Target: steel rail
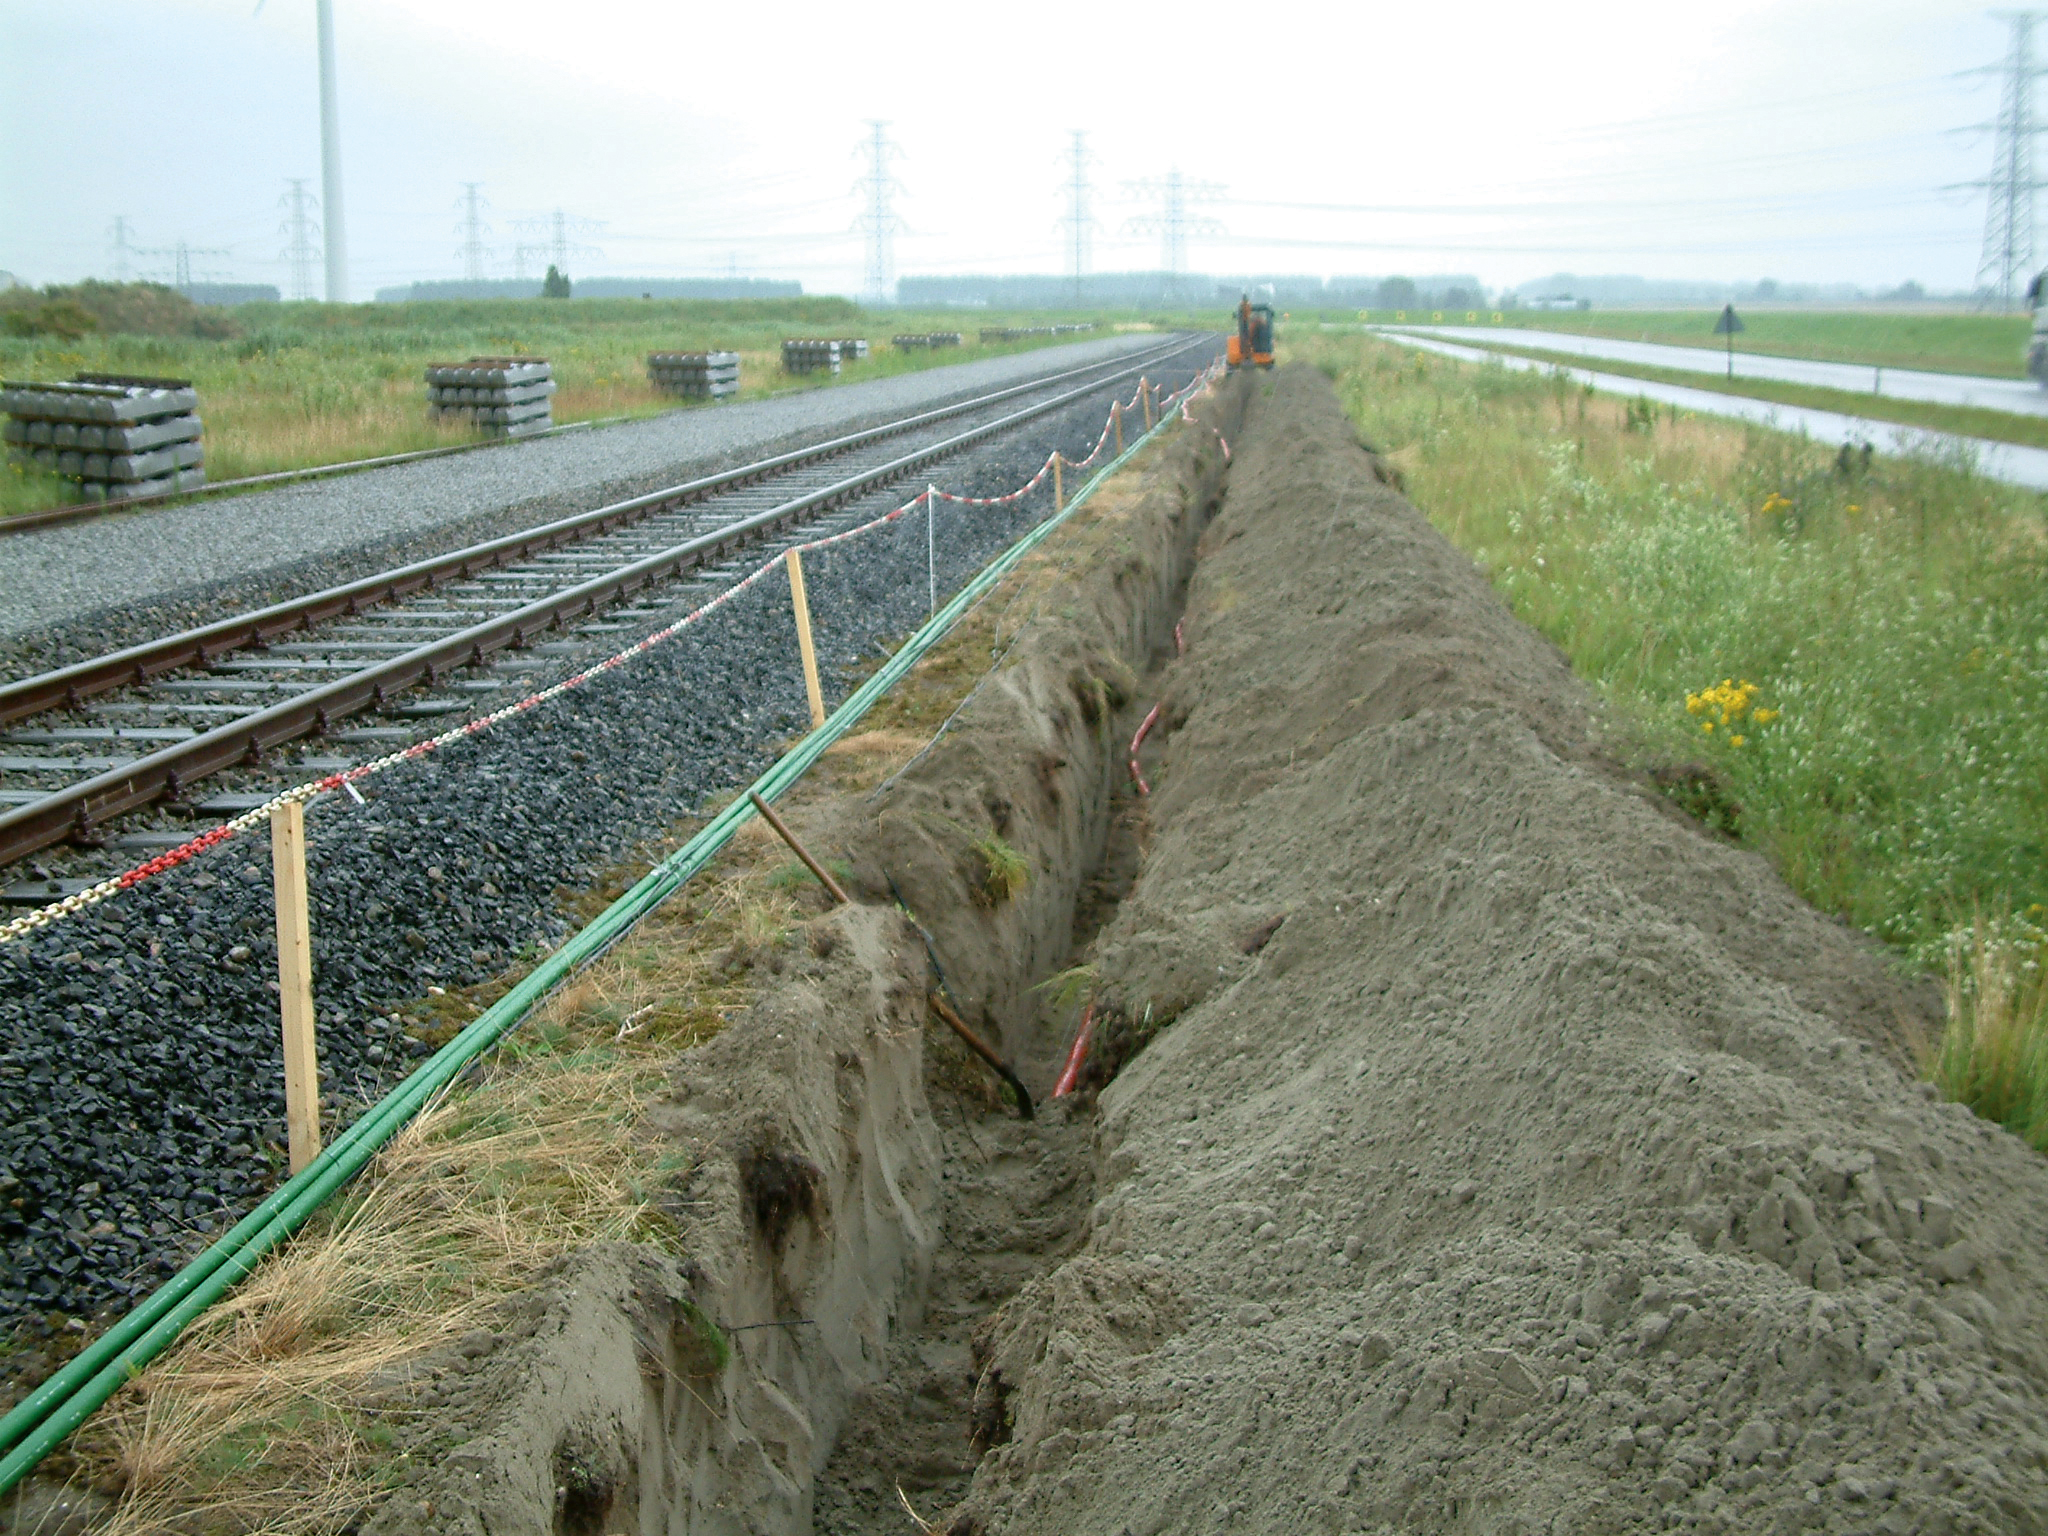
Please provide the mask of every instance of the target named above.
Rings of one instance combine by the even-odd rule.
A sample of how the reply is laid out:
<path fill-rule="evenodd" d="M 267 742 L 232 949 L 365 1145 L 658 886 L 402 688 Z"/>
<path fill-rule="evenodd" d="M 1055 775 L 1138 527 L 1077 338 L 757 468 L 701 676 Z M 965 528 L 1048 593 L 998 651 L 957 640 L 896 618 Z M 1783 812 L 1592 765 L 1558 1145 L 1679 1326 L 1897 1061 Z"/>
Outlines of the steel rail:
<path fill-rule="evenodd" d="M 441 638 L 57 791 L 0 816 L 0 867 L 65 840 L 88 840 L 97 825 L 162 798 L 176 799 L 191 783 L 229 767 L 260 764 L 265 753 L 301 736 L 325 733 L 337 719 L 384 703 L 408 687 L 469 666 L 500 650 L 522 648 L 537 637 L 657 582 L 669 580 L 758 535 L 875 490 L 929 463 L 1030 420 L 1051 413 L 1178 352 L 1209 344 L 1199 337 L 1129 363 L 1118 371 L 895 459 Z"/>
<path fill-rule="evenodd" d="M 0 687 L 0 726 L 56 709 L 76 708 L 84 699 L 186 667 L 203 667 L 231 651 L 252 648 L 331 619 L 350 616 L 406 596 L 631 524 L 652 515 L 765 480 L 770 476 L 1094 372 L 1113 377 L 1184 348 L 1185 342 L 1171 342 L 1134 355 L 1046 375 L 1029 382 L 795 449 L 775 456 L 480 543 L 21 680 Z"/>

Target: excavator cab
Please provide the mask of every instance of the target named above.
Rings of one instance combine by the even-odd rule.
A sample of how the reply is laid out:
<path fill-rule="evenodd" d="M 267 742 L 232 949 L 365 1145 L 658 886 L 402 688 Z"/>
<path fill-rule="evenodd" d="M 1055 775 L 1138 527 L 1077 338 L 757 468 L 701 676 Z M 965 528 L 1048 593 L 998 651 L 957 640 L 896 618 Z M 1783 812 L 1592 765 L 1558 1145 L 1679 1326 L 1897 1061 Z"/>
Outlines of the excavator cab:
<path fill-rule="evenodd" d="M 1227 349 L 1227 364 L 1234 370 L 1248 363 L 1266 369 L 1274 367 L 1273 344 L 1273 311 L 1270 305 L 1250 303 L 1248 295 L 1242 298 L 1238 308 L 1236 334 L 1229 338 Z"/>

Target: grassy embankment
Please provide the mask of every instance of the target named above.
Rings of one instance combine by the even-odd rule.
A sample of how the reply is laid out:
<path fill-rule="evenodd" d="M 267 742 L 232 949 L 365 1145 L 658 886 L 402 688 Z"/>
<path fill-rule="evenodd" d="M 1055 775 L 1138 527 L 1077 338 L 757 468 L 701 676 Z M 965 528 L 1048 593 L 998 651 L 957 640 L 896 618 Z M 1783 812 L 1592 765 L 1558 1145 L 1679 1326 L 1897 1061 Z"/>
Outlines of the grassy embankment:
<path fill-rule="evenodd" d="M 1736 306 L 1746 328 L 1736 339 L 1739 350 L 1819 361 L 1912 368 L 2010 378 L 2025 377 L 2024 358 L 2031 321 L 2024 315 L 1763 309 Z M 1712 334 L 1719 307 L 1686 310 L 1490 311 L 1470 312 L 1478 324 L 1510 327 L 1681 346 L 1721 346 L 1724 339 Z M 1467 311 L 1435 313 L 1416 310 L 1403 312 L 1403 324 L 1466 324 Z M 1367 311 L 1372 324 L 1397 323 L 1395 310 Z"/>
<path fill-rule="evenodd" d="M 1824 410 L 1890 422 L 1898 425 L 2036 447 L 2048 447 L 2048 417 L 2023 415 L 1989 408 L 1962 407 L 1842 390 L 1673 369 L 1542 351 L 1528 346 L 1486 342 L 1489 351 L 1649 381 L 1710 390 L 1778 404 Z"/>
<path fill-rule="evenodd" d="M 1427 358 L 1366 337 L 1283 337 L 1285 355 L 1324 366 L 1365 436 L 1402 468 L 1412 494 L 1443 531 L 1482 564 L 1519 614 L 1559 644 L 1604 700 L 1644 765 L 1702 764 L 1711 772 L 1685 791 L 1692 809 L 1767 854 L 1808 899 L 1884 939 L 1905 963 L 1945 975 L 1952 1000 L 1947 1038 L 1927 1044 L 1927 1068 L 1946 1091 L 2048 1151 L 2048 1005 L 2041 966 L 2048 940 L 2048 558 L 2041 497 L 1974 477 L 1963 464 L 1879 457 L 1868 473 L 1837 474 L 1829 446 L 1602 397 L 1556 378 Z"/>
<path fill-rule="evenodd" d="M 846 365 L 836 382 L 846 383 L 1077 339 L 1039 338 L 981 346 L 979 327 L 1047 324 L 1048 317 L 985 312 L 864 311 L 845 299 L 809 298 L 783 301 L 597 300 L 504 300 L 362 305 L 257 304 L 205 315 L 237 334 L 218 336 L 109 333 L 105 328 L 76 338 L 0 336 L 0 377 L 55 380 L 83 370 L 192 378 L 200 393 L 209 477 L 216 480 L 474 441 L 465 426 L 428 420 L 422 372 L 427 365 L 476 355 L 529 354 L 550 358 L 560 388 L 553 401 L 556 423 L 663 413 L 681 404 L 648 384 L 645 357 L 653 350 L 735 350 L 741 353 L 742 398 L 833 383 L 828 376 L 791 377 L 780 372 L 780 342 L 788 336 L 864 336 L 872 343 L 869 359 Z M 10 465 L 0 477 L 0 518 L 75 500 L 67 482 Z M 893 334 L 941 330 L 963 332 L 965 345 L 936 352 L 898 352 L 887 344 Z"/>

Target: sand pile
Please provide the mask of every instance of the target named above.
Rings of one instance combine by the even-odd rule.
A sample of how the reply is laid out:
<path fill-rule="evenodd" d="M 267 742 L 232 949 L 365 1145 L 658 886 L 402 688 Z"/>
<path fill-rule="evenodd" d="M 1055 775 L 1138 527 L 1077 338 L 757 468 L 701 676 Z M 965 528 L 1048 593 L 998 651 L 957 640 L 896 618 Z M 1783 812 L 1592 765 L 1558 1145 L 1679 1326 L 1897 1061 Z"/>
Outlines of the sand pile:
<path fill-rule="evenodd" d="M 2020 1531 L 2048 1528 L 2048 1263 L 2039 1246 L 2048 1164 L 2005 1133 L 1929 1096 L 1907 1065 L 1912 1038 L 1937 1022 L 1927 994 L 1891 979 L 1871 944 L 1801 904 L 1761 862 L 1684 821 L 1600 759 L 1588 700 L 1554 651 L 1509 615 L 1477 572 L 1381 481 L 1318 373 L 1284 370 L 1255 404 L 1188 600 L 1186 659 L 1167 670 L 1149 861 L 1094 949 L 1119 1048 L 1150 1037 L 1101 1097 L 1095 1204 L 1087 1243 L 980 1330 L 977 1408 L 996 1439 L 951 1530 L 1145 1536 L 1166 1532 Z"/>

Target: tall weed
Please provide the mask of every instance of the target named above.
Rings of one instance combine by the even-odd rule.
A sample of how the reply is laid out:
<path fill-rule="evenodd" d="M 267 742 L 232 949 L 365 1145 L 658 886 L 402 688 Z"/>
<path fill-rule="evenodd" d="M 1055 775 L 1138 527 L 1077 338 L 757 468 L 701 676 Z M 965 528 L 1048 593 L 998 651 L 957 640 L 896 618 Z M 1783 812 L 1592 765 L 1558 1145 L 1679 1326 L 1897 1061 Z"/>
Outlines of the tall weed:
<path fill-rule="evenodd" d="M 1962 455 L 1863 456 L 1775 431 L 1677 416 L 1646 424 L 1621 401 L 1586 397 L 1547 376 L 1431 359 L 1366 338 L 1309 336 L 1291 350 L 1335 371 L 1341 397 L 1365 438 L 1400 465 L 1413 496 L 1445 533 L 1476 557 L 1520 615 L 1557 642 L 1651 762 L 1701 765 L 1727 784 L 1742 839 L 1768 854 L 1806 897 L 1887 941 L 1906 965 L 1951 976 L 1952 1026 L 1933 1071 L 1945 1089 L 2016 1129 L 2048 1124 L 2048 1047 L 2034 966 L 2048 932 L 2048 661 L 2048 551 L 2041 496 L 1984 479 Z M 1975 944 L 1976 912 L 2013 912 L 1991 949 Z"/>

